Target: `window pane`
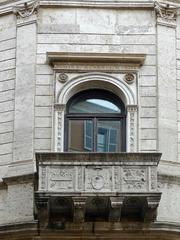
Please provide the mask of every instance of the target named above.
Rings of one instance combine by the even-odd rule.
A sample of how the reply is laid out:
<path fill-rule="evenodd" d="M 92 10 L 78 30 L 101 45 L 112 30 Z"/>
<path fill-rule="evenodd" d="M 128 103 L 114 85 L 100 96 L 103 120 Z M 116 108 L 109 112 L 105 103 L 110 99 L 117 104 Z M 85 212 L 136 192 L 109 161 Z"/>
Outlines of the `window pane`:
<path fill-rule="evenodd" d="M 68 146 L 68 151 L 76 152 L 80 152 L 93 151 L 93 124 L 91 120 L 69 120 L 69 127 Z"/>
<path fill-rule="evenodd" d="M 121 112 L 119 108 L 113 103 L 109 101 L 101 99 L 97 99 L 93 98 L 95 99 L 88 99 L 81 101 L 81 100 L 71 105 L 69 111 L 71 113 L 119 113 Z"/>
<path fill-rule="evenodd" d="M 97 152 L 120 152 L 121 150 L 121 143 L 120 139 L 122 138 L 121 135 L 121 122 L 117 120 L 108 121 L 104 120 L 105 121 L 101 120 L 102 121 L 98 121 L 97 130 Z"/>
<path fill-rule="evenodd" d="M 90 90 L 91 91 L 86 91 L 79 94 L 74 98 L 69 107 L 69 113 L 121 113 L 121 107 L 120 102 L 118 106 L 118 101 L 116 101 L 111 93 L 107 93 L 106 91 L 102 91 Z"/>

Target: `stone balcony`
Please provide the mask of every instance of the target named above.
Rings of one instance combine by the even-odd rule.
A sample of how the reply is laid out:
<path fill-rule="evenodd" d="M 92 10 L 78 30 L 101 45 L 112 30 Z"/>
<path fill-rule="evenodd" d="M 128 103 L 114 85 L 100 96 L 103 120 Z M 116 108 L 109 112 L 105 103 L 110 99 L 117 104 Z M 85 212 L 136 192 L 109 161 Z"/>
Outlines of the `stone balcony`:
<path fill-rule="evenodd" d="M 64 221 L 84 222 L 85 221 L 110 221 L 114 222 L 126 220 L 153 221 L 156 219 L 156 211 L 160 200 L 161 194 L 157 189 L 157 168 L 161 155 L 158 153 L 36 153 L 37 169 L 37 174 L 35 190 L 35 199 L 37 216 L 41 227 L 45 228 L 52 225 L 55 226 Z"/>

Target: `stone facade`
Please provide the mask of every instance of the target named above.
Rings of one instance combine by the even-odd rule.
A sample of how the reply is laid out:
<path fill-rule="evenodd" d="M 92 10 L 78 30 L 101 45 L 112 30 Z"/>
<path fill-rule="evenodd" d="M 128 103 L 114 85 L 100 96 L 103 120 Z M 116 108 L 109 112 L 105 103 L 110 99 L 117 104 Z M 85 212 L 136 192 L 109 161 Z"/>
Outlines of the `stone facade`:
<path fill-rule="evenodd" d="M 179 1 L 167 2 L 142 1 L 136 0 L 128 1 L 98 0 L 94 1 L 86 0 L 66 0 L 62 1 L 56 0 L 25 1 L 21 0 L 0 0 L 0 173 L 0 239 L 71 239 L 75 236 L 79 239 L 112 239 L 180 239 L 180 183 L 180 56 L 180 30 Z M 127 154 L 140 153 L 152 154 L 160 152 L 162 156 L 158 166 L 145 165 L 146 176 L 142 174 L 148 185 L 144 186 L 143 191 L 151 192 L 151 187 L 162 193 L 157 211 L 156 221 L 149 223 L 141 221 L 92 222 L 76 223 L 71 221 L 67 223 L 62 222 L 57 229 L 50 229 L 40 232 L 38 222 L 38 207 L 46 203 L 35 204 L 35 193 L 38 187 L 36 162 L 38 153 L 51 154 L 53 159 L 56 153 L 65 151 L 64 145 L 65 139 L 64 128 L 65 124 L 66 104 L 71 97 L 80 91 L 93 88 L 106 89 L 118 96 L 124 103 L 126 110 L 126 146 Z M 114 187 L 119 192 L 126 191 L 117 185 L 119 184 L 128 188 L 128 179 L 123 178 L 126 183 L 115 179 L 116 171 L 120 171 L 122 166 L 116 164 L 110 167 L 114 169 L 112 181 L 117 184 L 105 189 L 106 194 L 112 193 Z M 83 174 L 93 176 L 95 170 L 89 169 L 87 173 L 83 172 L 83 163 L 81 167 L 75 166 L 77 176 L 78 190 L 85 185 L 87 189 L 100 186 L 96 182 L 92 185 L 82 181 L 78 174 Z M 84 198 L 78 200 L 74 199 L 74 208 L 78 212 L 79 206 L 84 207 Z M 118 208 L 122 204 L 115 199 L 111 199 L 112 205 Z M 72 176 L 74 170 L 71 166 L 68 177 Z M 46 179 L 41 182 L 41 188 L 47 184 Z M 47 217 L 45 212 L 41 211 L 41 218 Z M 47 182 L 52 182 L 51 190 L 53 190 L 53 181 L 51 177 Z M 106 165 L 103 175 L 108 174 Z M 74 193 L 74 188 L 70 184 L 69 188 Z M 47 173 L 42 167 L 41 174 Z"/>

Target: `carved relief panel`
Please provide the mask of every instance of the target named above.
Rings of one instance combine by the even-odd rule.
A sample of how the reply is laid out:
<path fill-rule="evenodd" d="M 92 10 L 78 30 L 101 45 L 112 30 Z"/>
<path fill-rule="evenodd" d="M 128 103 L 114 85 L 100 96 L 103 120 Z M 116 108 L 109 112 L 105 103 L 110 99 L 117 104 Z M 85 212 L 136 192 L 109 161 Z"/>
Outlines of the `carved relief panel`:
<path fill-rule="evenodd" d="M 113 163 L 109 163 L 108 165 L 104 165 L 102 162 L 97 165 L 84 163 L 79 165 L 75 164 L 70 165 L 63 163 L 63 165 L 43 166 L 45 165 L 40 166 L 39 191 L 61 192 L 59 193 L 68 192 L 83 192 L 88 193 L 103 192 L 142 192 L 157 191 L 157 171 L 156 166 L 136 166 L 136 164 L 132 165 L 113 165 Z"/>
<path fill-rule="evenodd" d="M 122 176 L 122 187 L 123 191 L 128 191 L 133 192 L 138 191 L 146 191 L 148 186 L 147 169 L 147 168 L 134 167 L 134 168 L 127 167 L 123 167 Z"/>
<path fill-rule="evenodd" d="M 75 168 L 67 166 L 65 167 L 60 166 L 62 167 L 58 168 L 53 167 L 49 168 L 49 174 L 48 189 L 51 191 L 69 191 L 74 190 L 75 184 L 74 186 L 75 173 L 74 169 Z"/>

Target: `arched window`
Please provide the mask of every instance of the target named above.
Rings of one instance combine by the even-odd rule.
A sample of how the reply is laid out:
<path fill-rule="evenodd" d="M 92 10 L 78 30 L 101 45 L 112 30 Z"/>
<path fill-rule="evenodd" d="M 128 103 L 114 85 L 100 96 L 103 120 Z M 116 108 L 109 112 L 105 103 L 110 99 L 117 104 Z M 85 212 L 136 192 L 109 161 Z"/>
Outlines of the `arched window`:
<path fill-rule="evenodd" d="M 125 108 L 123 102 L 115 95 L 111 92 L 103 90 L 97 89 L 92 89 L 90 90 L 83 91 L 75 95 L 68 101 L 67 106 L 65 118 L 66 127 L 65 128 L 65 150 L 72 152 L 121 152 L 126 150 L 125 143 Z"/>

